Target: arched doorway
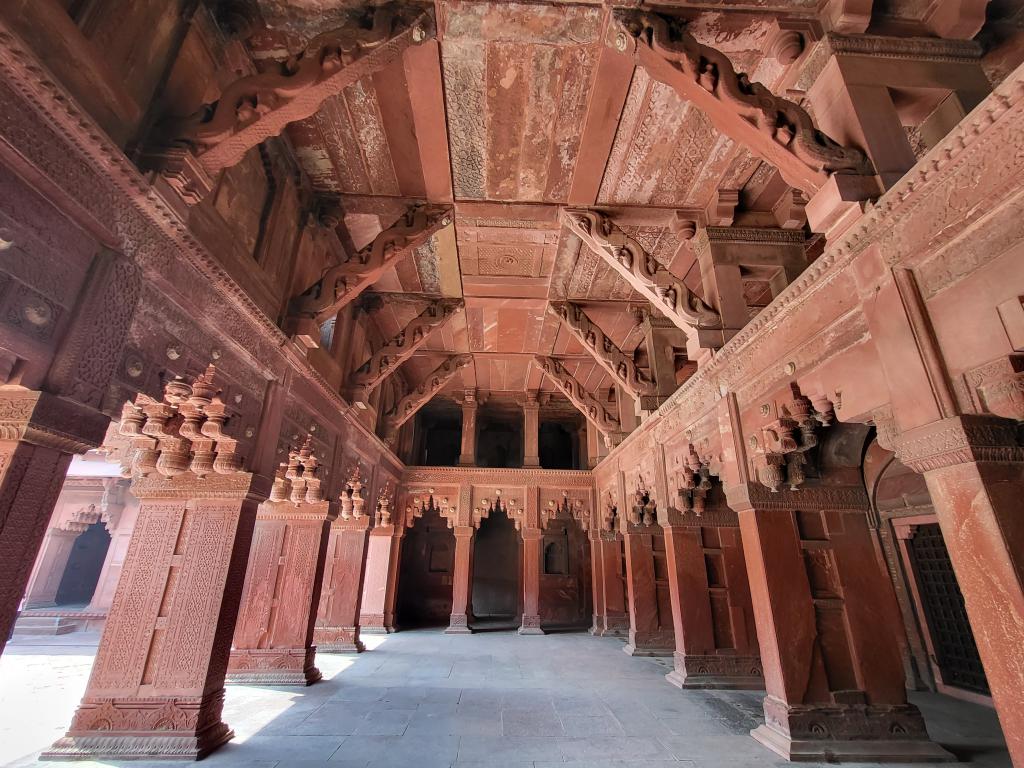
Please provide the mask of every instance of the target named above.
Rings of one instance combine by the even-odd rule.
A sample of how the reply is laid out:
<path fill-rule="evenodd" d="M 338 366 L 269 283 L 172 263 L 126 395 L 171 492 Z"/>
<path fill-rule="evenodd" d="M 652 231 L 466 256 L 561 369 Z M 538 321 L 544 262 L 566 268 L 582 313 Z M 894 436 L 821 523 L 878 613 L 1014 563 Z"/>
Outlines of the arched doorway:
<path fill-rule="evenodd" d="M 448 625 L 452 607 L 452 592 L 455 540 L 446 519 L 441 516 L 431 497 L 425 506 L 423 513 L 406 534 L 401 548 L 396 615 L 396 622 L 400 629 Z"/>
<path fill-rule="evenodd" d="M 68 558 L 54 601 L 57 606 L 86 605 L 91 601 L 95 592 L 111 540 L 105 522 L 96 522 L 89 525 L 75 540 Z"/>
<path fill-rule="evenodd" d="M 477 620 L 473 625 L 474 629 L 518 628 L 521 611 L 521 548 L 520 539 L 514 525 L 502 507 L 497 507 L 484 518 L 474 536 L 472 584 L 472 602 L 473 614 Z"/>

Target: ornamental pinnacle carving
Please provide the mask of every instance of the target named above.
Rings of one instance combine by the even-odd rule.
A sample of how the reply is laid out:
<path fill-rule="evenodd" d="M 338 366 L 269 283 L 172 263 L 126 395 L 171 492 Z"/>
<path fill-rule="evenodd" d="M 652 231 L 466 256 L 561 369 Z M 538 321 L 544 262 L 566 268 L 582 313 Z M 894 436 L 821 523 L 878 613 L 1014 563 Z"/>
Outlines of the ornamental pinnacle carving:
<path fill-rule="evenodd" d="M 687 446 L 687 452 L 685 457 L 677 456 L 674 475 L 678 501 L 678 509 L 684 513 L 691 512 L 698 517 L 703 515 L 706 505 L 706 498 L 712 486 L 710 469 L 708 460 L 700 457 L 692 443 Z"/>
<path fill-rule="evenodd" d="M 394 495 L 390 482 L 386 482 L 384 486 L 379 493 L 375 513 L 374 526 L 390 526 L 392 517 L 391 506 L 393 501 Z"/>
<path fill-rule="evenodd" d="M 345 486 L 340 495 L 340 518 L 344 520 L 363 518 L 365 501 L 362 496 L 362 487 L 360 468 L 357 464 L 350 472 L 349 477 L 346 481 Z"/>
<path fill-rule="evenodd" d="M 368 287 L 378 280 L 385 270 L 407 254 L 427 241 L 434 233 L 452 223 L 452 208 L 441 206 L 414 205 L 390 227 L 378 234 L 371 243 L 342 263 L 327 269 L 316 283 L 299 296 L 292 300 L 290 308 L 291 324 L 293 328 L 304 319 L 312 319 L 319 326 L 356 298 Z M 332 229 L 322 228 L 321 235 L 333 240 L 329 245 L 330 250 L 341 253 L 343 249 Z"/>
<path fill-rule="evenodd" d="M 563 209 L 561 213 L 563 223 L 634 288 L 645 297 L 663 314 L 690 337 L 695 336 L 697 329 L 716 329 L 721 327 L 721 316 L 690 291 L 684 283 L 650 256 L 637 241 L 626 234 L 613 223 L 610 218 L 601 212 L 579 209 Z"/>
<path fill-rule="evenodd" d="M 649 12 L 619 11 L 611 31 L 613 48 L 633 57 L 655 79 L 670 86 L 683 98 L 705 113 L 718 129 L 778 169 L 788 184 L 812 195 L 821 188 L 831 173 L 842 172 L 871 176 L 873 172 L 869 161 L 860 150 L 841 146 L 816 128 L 809 114 L 798 105 L 775 95 L 765 85 L 750 82 L 746 74 L 737 73 L 727 55 L 700 43 L 687 32 L 682 22 Z"/>
<path fill-rule="evenodd" d="M 795 384 L 791 384 L 792 399 L 780 407 L 778 418 L 763 427 L 761 443 L 754 458 L 754 466 L 757 479 L 773 493 L 778 491 L 782 485 L 788 484 L 791 491 L 797 491 L 806 479 L 805 467 L 811 460 L 809 452 L 818 445 L 818 426 L 829 426 L 834 418 L 830 403 L 826 400 L 822 402 L 821 410 L 815 407 L 808 398 L 802 395 Z"/>
<path fill-rule="evenodd" d="M 611 447 L 619 444 L 625 436 L 621 429 L 619 421 L 609 413 L 593 394 L 585 390 L 582 386 L 564 367 L 561 362 L 554 358 L 537 355 L 534 360 L 555 385 L 573 404 L 604 436 L 607 444 Z"/>
<path fill-rule="evenodd" d="M 185 145 L 193 149 L 203 172 L 210 175 L 238 163 L 247 151 L 271 137 L 279 135 L 289 123 L 312 116 L 325 100 L 340 93 L 349 85 L 391 64 L 409 47 L 420 44 L 436 35 L 433 13 L 429 9 L 384 5 L 372 9 L 335 30 L 318 35 L 299 53 L 268 71 L 241 78 L 224 89 L 219 99 L 188 118 L 165 123 L 164 134 L 177 146 Z"/>
<path fill-rule="evenodd" d="M 350 380 L 352 401 L 365 407 L 365 399 L 372 390 L 425 343 L 431 332 L 440 327 L 465 305 L 461 299 L 443 299 L 433 301 L 413 320 L 402 330 L 381 347 L 353 373 Z"/>
<path fill-rule="evenodd" d="M 550 311 L 558 317 L 573 336 L 613 378 L 618 384 L 635 397 L 657 394 L 657 384 L 636 366 L 632 358 L 617 347 L 613 341 L 590 319 L 579 305 L 567 302 L 549 304 Z"/>
<path fill-rule="evenodd" d="M 398 401 L 392 410 L 385 415 L 386 440 L 393 443 L 397 438 L 399 428 L 412 417 L 437 394 L 458 371 L 472 362 L 472 357 L 466 354 L 450 356 L 424 379 L 417 387 Z"/>
<path fill-rule="evenodd" d="M 318 461 L 312 450 L 312 437 L 308 435 L 299 450 L 291 449 L 288 455 L 288 461 L 281 463 L 275 477 L 269 499 L 274 502 L 282 502 L 289 501 L 296 505 L 304 503 L 313 504 L 323 501 Z"/>
<path fill-rule="evenodd" d="M 190 384 L 177 377 L 167 383 L 161 401 L 139 394 L 133 403 L 125 403 L 122 412 L 119 433 L 130 438 L 132 453 L 128 463 L 129 474 L 147 476 L 155 472 L 168 479 L 190 471 L 201 479 L 211 473 L 232 474 L 241 471 L 242 461 L 237 452 L 237 440 L 226 435 L 223 430 L 230 414 L 220 395 L 221 390 L 215 383 L 216 369 L 212 364 Z"/>

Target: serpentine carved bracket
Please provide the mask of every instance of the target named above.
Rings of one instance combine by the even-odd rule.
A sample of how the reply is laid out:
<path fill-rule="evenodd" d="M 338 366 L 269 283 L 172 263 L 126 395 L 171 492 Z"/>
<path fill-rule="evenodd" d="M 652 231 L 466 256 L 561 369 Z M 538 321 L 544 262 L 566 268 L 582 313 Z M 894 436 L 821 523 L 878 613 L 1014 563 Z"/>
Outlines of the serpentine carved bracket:
<path fill-rule="evenodd" d="M 392 444 L 397 438 L 399 428 L 412 417 L 438 393 L 457 372 L 468 365 L 472 360 L 471 354 L 451 355 L 435 369 L 413 390 L 398 401 L 394 407 L 385 416 L 386 439 Z"/>
<path fill-rule="evenodd" d="M 617 419 L 609 413 L 595 396 L 589 392 L 567 371 L 559 360 L 545 356 L 537 355 L 534 360 L 552 382 L 572 403 L 604 436 L 607 446 L 612 447 L 619 444 L 625 436 Z"/>
<path fill-rule="evenodd" d="M 811 196 L 823 186 L 830 174 L 840 172 L 869 176 L 874 173 L 870 162 L 861 150 L 840 145 L 816 128 L 809 114 L 801 106 L 773 94 L 764 84 L 751 82 L 745 73 L 737 73 L 727 55 L 697 41 L 679 20 L 652 13 L 622 10 L 616 12 L 609 43 L 617 50 L 631 57 L 655 79 L 673 88 L 678 95 L 703 111 L 718 129 L 778 169 L 787 183 Z"/>

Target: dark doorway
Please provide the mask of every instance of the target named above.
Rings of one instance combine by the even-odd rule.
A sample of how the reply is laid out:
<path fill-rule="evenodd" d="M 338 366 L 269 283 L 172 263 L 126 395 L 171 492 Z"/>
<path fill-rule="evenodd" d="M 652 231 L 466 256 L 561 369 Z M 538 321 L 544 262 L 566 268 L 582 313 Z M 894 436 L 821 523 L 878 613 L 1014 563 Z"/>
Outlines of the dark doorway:
<path fill-rule="evenodd" d="M 96 588 L 111 539 L 104 522 L 90 524 L 75 540 L 55 598 L 55 605 L 86 605 L 91 601 Z"/>
<path fill-rule="evenodd" d="M 491 468 L 521 467 L 523 462 L 523 438 L 522 425 L 505 420 L 487 417 L 482 419 L 477 441 L 477 466 Z"/>
<path fill-rule="evenodd" d="M 574 435 L 562 424 L 551 422 L 540 423 L 538 443 L 540 464 L 543 469 L 574 469 Z"/>
<path fill-rule="evenodd" d="M 425 466 L 454 466 L 458 464 L 461 448 L 462 429 L 461 416 L 443 416 L 423 414 L 419 421 L 418 429 L 422 435 L 417 455 L 413 462 Z"/>
<path fill-rule="evenodd" d="M 515 627 L 519 625 L 520 607 L 519 595 L 521 550 L 519 537 L 514 525 L 503 510 L 491 511 L 489 516 L 481 521 L 481 525 L 474 538 L 472 586 L 472 601 L 473 613 L 479 624 L 488 627 Z"/>
<path fill-rule="evenodd" d="M 455 540 L 446 520 L 434 509 L 431 501 L 428 508 L 405 535 L 401 550 L 396 616 L 399 628 L 405 628 L 448 625 L 451 612 Z"/>

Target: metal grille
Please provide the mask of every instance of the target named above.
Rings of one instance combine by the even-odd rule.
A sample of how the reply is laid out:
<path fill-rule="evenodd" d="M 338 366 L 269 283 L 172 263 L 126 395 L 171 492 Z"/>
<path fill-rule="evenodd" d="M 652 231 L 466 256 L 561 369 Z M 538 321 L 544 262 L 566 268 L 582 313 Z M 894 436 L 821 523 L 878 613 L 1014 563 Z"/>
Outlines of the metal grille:
<path fill-rule="evenodd" d="M 910 542 L 916 575 L 942 679 L 945 684 L 988 695 L 989 689 L 964 606 L 964 601 L 938 524 L 919 525 Z"/>

